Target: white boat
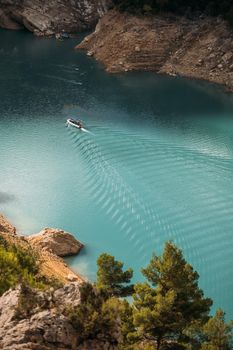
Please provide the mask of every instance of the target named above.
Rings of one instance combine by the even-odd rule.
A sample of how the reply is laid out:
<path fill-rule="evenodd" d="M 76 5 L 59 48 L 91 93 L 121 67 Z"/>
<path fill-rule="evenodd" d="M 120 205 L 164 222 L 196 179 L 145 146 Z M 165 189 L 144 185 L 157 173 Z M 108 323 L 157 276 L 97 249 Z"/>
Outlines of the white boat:
<path fill-rule="evenodd" d="M 74 119 L 71 118 L 67 119 L 67 125 L 70 125 L 77 128 L 81 130 L 84 129 L 83 126 L 83 125 L 81 121 L 77 121 Z"/>

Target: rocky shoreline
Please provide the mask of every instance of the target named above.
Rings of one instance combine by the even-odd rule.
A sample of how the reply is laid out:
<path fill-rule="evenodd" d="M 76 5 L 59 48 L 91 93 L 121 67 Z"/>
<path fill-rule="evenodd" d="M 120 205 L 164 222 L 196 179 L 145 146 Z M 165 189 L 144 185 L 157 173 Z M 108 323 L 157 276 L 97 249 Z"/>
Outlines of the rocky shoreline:
<path fill-rule="evenodd" d="M 68 33 L 74 33 L 91 29 L 95 26 L 98 20 L 108 9 L 111 4 L 111 0 L 83 0 L 79 1 L 65 0 L 52 0 L 48 1 L 44 0 L 1 0 L 0 9 L 0 27 L 15 30 L 26 29 L 38 36 L 49 36 L 64 31 Z"/>
<path fill-rule="evenodd" d="M 82 302 L 81 289 L 83 285 L 84 279 L 72 271 L 57 254 L 62 256 L 73 253 L 77 253 L 81 249 L 83 245 L 68 233 L 57 229 L 45 229 L 38 234 L 27 237 L 18 235 L 16 229 L 4 216 L 0 214 L 0 237 L 9 243 L 18 247 L 29 249 L 35 252 L 39 266 L 39 273 L 41 277 L 44 277 L 52 283 L 45 288 L 37 289 L 24 284 L 19 284 L 14 287 L 7 290 L 0 296 L 0 349 L 9 350 L 88 350 L 119 350 L 115 338 L 111 341 L 112 333 L 105 340 L 105 335 L 78 342 L 81 336 L 71 319 L 70 310 L 77 309 Z M 4 267 L 4 259 L 2 261 Z"/>
<path fill-rule="evenodd" d="M 63 283 L 72 282 L 77 282 L 81 283 L 85 281 L 85 278 L 71 270 L 61 257 L 77 254 L 83 246 L 83 244 L 77 240 L 70 234 L 62 230 L 47 228 L 37 234 L 29 236 L 19 236 L 16 229 L 4 216 L 0 214 L 0 235 L 10 242 L 33 250 L 37 255 L 39 260 L 40 274 L 48 278 L 53 278 Z"/>
<path fill-rule="evenodd" d="M 133 71 L 148 71 L 175 76 L 183 76 L 191 78 L 206 80 L 218 84 L 224 85 L 227 90 L 233 91 L 233 32 L 222 19 L 214 18 L 202 17 L 190 20 L 184 17 L 170 16 L 137 16 L 119 12 L 115 10 L 111 10 L 100 19 L 94 32 L 85 38 L 80 44 L 76 46 L 76 49 L 86 49 L 87 55 L 95 57 L 98 61 L 102 62 L 108 72 L 115 73 Z"/>
<path fill-rule="evenodd" d="M 175 76 L 183 76 L 191 78 L 200 79 L 223 85 L 229 91 L 233 92 L 233 32 L 223 20 L 219 18 L 202 17 L 190 19 L 172 15 L 137 16 L 126 13 L 120 13 L 115 10 L 109 10 L 112 5 L 112 0 L 83 0 L 78 2 L 61 0 L 53 0 L 49 2 L 42 0 L 2 0 L 0 7 L 0 27 L 13 30 L 26 29 L 38 36 L 52 36 L 62 32 L 73 33 L 92 29 L 98 23 L 94 32 L 85 38 L 76 48 L 87 50 L 87 56 L 93 56 L 105 66 L 107 71 L 111 73 L 134 71 L 148 71 Z"/>

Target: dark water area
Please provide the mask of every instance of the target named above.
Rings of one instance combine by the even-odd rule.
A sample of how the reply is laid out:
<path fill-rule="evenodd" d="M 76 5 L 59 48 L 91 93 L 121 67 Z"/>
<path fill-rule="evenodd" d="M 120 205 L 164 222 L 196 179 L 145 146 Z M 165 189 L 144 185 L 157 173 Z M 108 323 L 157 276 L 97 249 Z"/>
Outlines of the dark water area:
<path fill-rule="evenodd" d="M 153 251 L 161 253 L 165 241 L 170 239 L 183 249 L 186 258 L 200 274 L 200 284 L 206 295 L 214 299 L 214 309 L 221 307 L 233 318 L 233 223 L 233 95 L 224 93 L 221 88 L 204 82 L 156 75 L 152 73 L 132 73 L 112 75 L 106 73 L 101 65 L 81 51 L 75 51 L 74 47 L 81 37 L 64 41 L 36 38 L 26 32 L 15 32 L 0 30 L 0 210 L 25 234 L 37 232 L 44 227 L 60 227 L 76 235 L 86 246 L 79 256 L 67 260 L 72 267 L 94 281 L 96 270 L 95 260 L 101 252 L 108 252 L 135 270 L 135 280 L 142 279 L 140 268 L 146 266 Z M 69 117 L 83 120 L 90 133 L 81 132 L 71 127 L 67 128 L 65 122 Z"/>

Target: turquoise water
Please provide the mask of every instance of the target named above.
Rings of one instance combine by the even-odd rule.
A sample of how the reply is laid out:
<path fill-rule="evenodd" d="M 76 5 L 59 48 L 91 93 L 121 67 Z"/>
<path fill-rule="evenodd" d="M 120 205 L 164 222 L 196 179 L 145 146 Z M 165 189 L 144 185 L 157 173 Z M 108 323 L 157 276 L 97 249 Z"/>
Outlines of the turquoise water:
<path fill-rule="evenodd" d="M 184 252 L 185 256 L 200 274 L 200 284 L 206 294 L 215 300 L 214 308 L 221 306 L 228 313 L 228 317 L 233 317 L 233 224 L 233 97 L 224 93 L 221 89 L 206 83 L 160 76 L 150 73 L 136 73 L 113 75 L 105 73 L 103 67 L 81 52 L 72 49 L 80 38 L 62 42 L 51 39 L 37 39 L 28 33 L 0 31 L 0 209 L 23 233 L 30 234 L 48 226 L 62 228 L 69 231 L 87 245 L 78 257 L 67 259 L 71 266 L 89 278 L 94 280 L 96 271 L 95 260 L 100 253 L 106 251 L 135 269 L 135 280 L 141 279 L 140 268 L 147 265 L 153 250 L 160 254 L 165 240 L 172 239 Z M 84 133 L 71 127 L 67 128 L 64 123 L 68 117 L 81 118 L 91 133 Z"/>

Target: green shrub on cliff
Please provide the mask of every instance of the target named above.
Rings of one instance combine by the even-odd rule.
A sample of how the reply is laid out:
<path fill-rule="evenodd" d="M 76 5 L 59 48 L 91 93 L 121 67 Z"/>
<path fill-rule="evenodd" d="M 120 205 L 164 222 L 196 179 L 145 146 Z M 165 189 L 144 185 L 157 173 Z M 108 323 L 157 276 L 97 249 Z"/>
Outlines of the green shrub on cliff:
<path fill-rule="evenodd" d="M 97 289 L 91 283 L 83 283 L 80 289 L 81 297 L 81 301 L 80 305 L 74 308 L 70 308 L 67 310 L 67 314 L 71 323 L 77 331 L 78 344 L 81 344 L 90 339 L 97 339 L 107 341 L 116 344 L 118 343 L 118 335 L 120 331 L 119 307 L 120 301 L 116 298 L 107 298 L 105 293 Z"/>
<path fill-rule="evenodd" d="M 8 243 L 1 236 L 0 243 L 0 296 L 8 289 L 15 286 L 19 283 L 24 282 L 32 286 L 39 287 L 44 287 L 44 282 L 41 277 L 38 276 L 38 268 L 37 257 L 28 249 Z"/>

